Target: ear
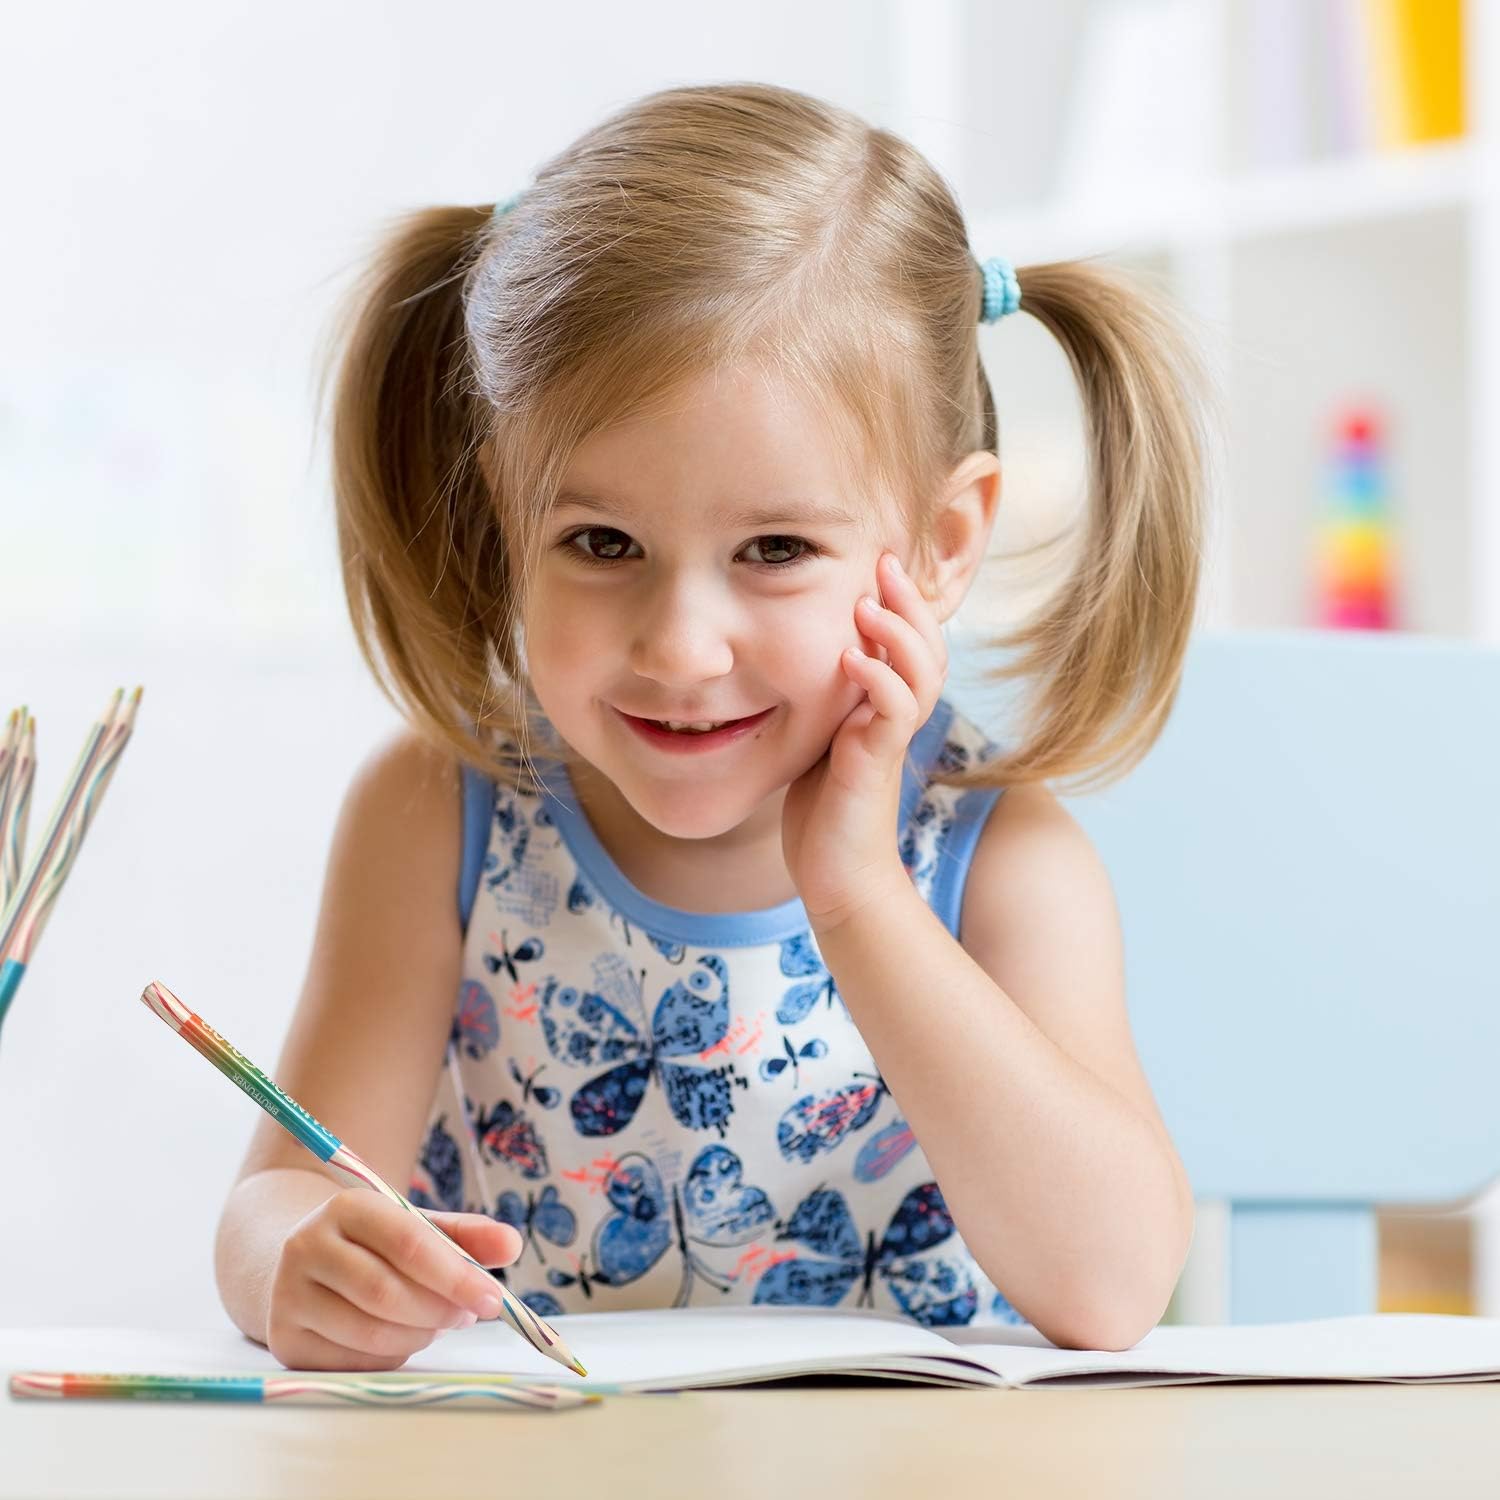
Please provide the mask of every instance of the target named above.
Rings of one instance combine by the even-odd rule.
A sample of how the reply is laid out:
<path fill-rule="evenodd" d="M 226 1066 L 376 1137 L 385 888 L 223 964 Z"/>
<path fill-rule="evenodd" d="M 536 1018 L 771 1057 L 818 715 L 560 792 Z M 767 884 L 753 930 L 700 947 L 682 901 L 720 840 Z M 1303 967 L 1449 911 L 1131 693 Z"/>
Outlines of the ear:
<path fill-rule="evenodd" d="M 931 539 L 918 583 L 924 596 L 932 603 L 940 622 L 946 622 L 957 611 L 987 550 L 999 500 L 1000 468 L 996 454 L 978 450 L 966 456 L 953 470 L 941 496 L 933 524 Z"/>

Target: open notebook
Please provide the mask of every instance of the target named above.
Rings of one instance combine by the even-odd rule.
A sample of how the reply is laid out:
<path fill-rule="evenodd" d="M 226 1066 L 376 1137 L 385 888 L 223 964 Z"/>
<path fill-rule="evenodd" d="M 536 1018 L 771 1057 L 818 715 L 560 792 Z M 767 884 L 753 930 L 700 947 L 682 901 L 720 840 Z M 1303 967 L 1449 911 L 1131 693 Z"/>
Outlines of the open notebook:
<path fill-rule="evenodd" d="M 1128 1352 L 1059 1350 L 1031 1327 L 989 1326 L 938 1333 L 893 1315 L 870 1312 L 736 1306 L 567 1315 L 553 1321 L 590 1373 L 581 1381 L 530 1349 L 506 1326 L 491 1324 L 445 1334 L 401 1367 L 411 1373 L 500 1373 L 575 1385 L 658 1391 L 745 1384 L 795 1376 L 848 1375 L 962 1387 L 1148 1386 L 1230 1380 L 1334 1380 L 1427 1382 L 1500 1380 L 1500 1319 L 1431 1314 L 1382 1314 L 1279 1324 L 1156 1328 Z M 264 1373 L 281 1369 L 267 1351 L 228 1329 L 205 1332 L 75 1328 L 0 1330 L 0 1376 L 19 1371 L 178 1374 Z"/>

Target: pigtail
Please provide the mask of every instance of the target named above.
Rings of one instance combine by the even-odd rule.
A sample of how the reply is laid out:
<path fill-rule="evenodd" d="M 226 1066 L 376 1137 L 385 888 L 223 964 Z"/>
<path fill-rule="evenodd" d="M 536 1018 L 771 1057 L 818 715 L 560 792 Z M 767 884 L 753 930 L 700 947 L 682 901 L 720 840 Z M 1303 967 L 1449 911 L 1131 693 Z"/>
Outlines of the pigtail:
<path fill-rule="evenodd" d="M 1017 750 L 985 763 L 974 784 L 1002 784 L 1067 779 L 1092 787 L 1117 779 L 1140 761 L 1159 735 L 1174 701 L 1194 618 L 1204 530 L 1205 440 L 1200 416 L 1205 378 L 1173 318 L 1146 293 L 1091 263 L 1065 262 L 1035 266 L 1020 272 L 1021 308 L 1044 324 L 1064 348 L 1079 386 L 1088 446 L 1088 492 L 1078 557 L 1069 575 L 1035 616 L 993 644 L 1014 654 L 992 677 L 1025 679 L 1032 684 Z"/>
<path fill-rule="evenodd" d="M 483 436 L 483 408 L 474 392 L 464 325 L 463 286 L 491 224 L 489 208 L 437 207 L 408 215 L 381 248 L 346 303 L 338 336 L 342 354 L 331 412 L 332 463 L 341 563 L 348 607 L 362 654 L 388 697 L 416 728 L 476 765 L 486 764 L 479 732 L 491 714 L 496 681 L 509 681 L 513 667 L 501 529 L 478 458 Z"/>

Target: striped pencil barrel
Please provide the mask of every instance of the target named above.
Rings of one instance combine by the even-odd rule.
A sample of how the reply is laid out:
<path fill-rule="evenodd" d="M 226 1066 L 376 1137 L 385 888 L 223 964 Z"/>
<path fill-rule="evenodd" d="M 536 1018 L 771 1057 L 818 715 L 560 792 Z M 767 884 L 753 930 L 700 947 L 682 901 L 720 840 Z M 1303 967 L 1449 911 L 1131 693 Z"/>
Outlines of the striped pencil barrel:
<path fill-rule="evenodd" d="M 94 724 L 63 787 L 45 833 L 0 915 L 0 1021 L 4 1018 L 63 885 L 76 860 L 86 834 L 131 734 L 142 691 L 138 686 L 121 713 L 122 690 L 116 690 L 102 718 Z"/>
<path fill-rule="evenodd" d="M 4 910 L 18 886 L 28 823 L 35 768 L 35 722 L 24 705 L 9 716 L 5 741 L 0 750 L 0 913 Z"/>
<path fill-rule="evenodd" d="M 108 728 L 115 718 L 123 691 L 117 689 L 103 715 L 90 729 L 78 758 L 65 781 L 41 842 L 26 865 L 25 872 L 0 917 L 0 957 L 8 953 L 17 926 L 42 877 L 42 873 L 64 835 L 67 823 L 81 797 L 84 779 Z"/>
<path fill-rule="evenodd" d="M 189 1402 L 257 1403 L 271 1405 L 315 1405 L 539 1411 L 561 1411 L 599 1404 L 600 1392 L 546 1384 L 529 1384 L 498 1375 L 349 1374 L 305 1372 L 265 1375 L 183 1375 L 46 1372 L 19 1372 L 10 1376 L 9 1391 L 16 1398 Z"/>
<path fill-rule="evenodd" d="M 141 1001 L 277 1121 L 284 1129 L 349 1184 L 375 1190 L 415 1217 L 457 1254 L 488 1274 L 483 1266 L 379 1174 L 189 1008 L 163 984 L 153 980 L 142 993 Z M 538 1351 L 581 1376 L 587 1373 L 555 1328 L 510 1292 L 503 1282 L 495 1282 L 502 1310 L 513 1327 Z"/>
<path fill-rule="evenodd" d="M 142 692 L 137 688 L 116 720 L 109 725 L 86 772 L 68 818 L 56 842 L 51 859 L 41 874 L 27 910 L 19 916 L 6 955 L 27 964 L 83 843 L 131 735 Z"/>

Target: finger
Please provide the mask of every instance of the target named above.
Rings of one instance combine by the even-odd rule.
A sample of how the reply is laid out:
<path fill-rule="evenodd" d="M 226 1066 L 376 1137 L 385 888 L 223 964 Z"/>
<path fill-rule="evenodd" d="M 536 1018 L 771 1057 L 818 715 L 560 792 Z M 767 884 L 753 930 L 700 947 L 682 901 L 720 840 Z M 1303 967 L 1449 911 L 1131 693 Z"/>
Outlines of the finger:
<path fill-rule="evenodd" d="M 858 614 L 860 629 L 885 646 L 890 663 L 910 687 L 915 697 L 922 702 L 935 701 L 943 670 L 943 663 L 934 657 L 929 643 L 914 625 L 891 609 L 883 609 L 868 595 L 859 601 Z"/>
<path fill-rule="evenodd" d="M 403 1273 L 379 1252 L 360 1242 L 342 1238 L 328 1248 L 327 1259 L 311 1277 L 314 1283 L 347 1301 L 366 1315 L 414 1329 L 458 1327 L 465 1314 L 473 1309 L 436 1292 Z"/>
<path fill-rule="evenodd" d="M 369 1202 L 360 1204 L 345 1218 L 345 1236 L 373 1252 L 400 1273 L 452 1303 L 474 1311 L 479 1318 L 497 1317 L 502 1307 L 494 1279 L 481 1268 L 471 1263 L 453 1242 L 444 1243 L 444 1237 L 427 1224 L 417 1211 L 408 1210 L 377 1195 L 367 1195 Z"/>
<path fill-rule="evenodd" d="M 920 724 L 920 706 L 907 683 L 887 664 L 878 662 L 854 648 L 848 648 L 843 657 L 845 669 L 854 680 L 865 689 L 876 716 L 870 721 L 869 729 L 874 731 L 875 742 L 870 748 L 877 753 L 902 754 Z"/>
<path fill-rule="evenodd" d="M 337 1343 L 313 1329 L 302 1327 L 292 1331 L 284 1338 L 274 1338 L 270 1347 L 272 1353 L 286 1368 L 311 1371 L 372 1371 L 394 1369 L 410 1355 L 376 1355 Z"/>
<path fill-rule="evenodd" d="M 403 1321 L 372 1314 L 337 1291 L 320 1284 L 311 1286 L 306 1321 L 308 1329 L 340 1347 L 372 1358 L 404 1360 L 432 1342 L 438 1330 L 437 1326 L 417 1327 Z"/>
<path fill-rule="evenodd" d="M 426 1216 L 459 1244 L 484 1267 L 506 1266 L 519 1258 L 524 1245 L 520 1233 L 514 1226 L 481 1214 L 464 1212 L 428 1211 Z"/>
<path fill-rule="evenodd" d="M 892 552 L 884 553 L 877 568 L 877 578 L 883 603 L 910 622 L 928 645 L 942 668 L 947 666 L 947 644 L 934 608 L 901 565 L 898 557 Z"/>
<path fill-rule="evenodd" d="M 872 615 L 868 605 L 874 596 L 866 595 L 856 602 L 854 613 L 856 628 L 859 633 L 859 648 L 867 655 L 879 661 L 888 661 L 888 654 L 875 633 L 878 629 L 878 616 Z"/>

